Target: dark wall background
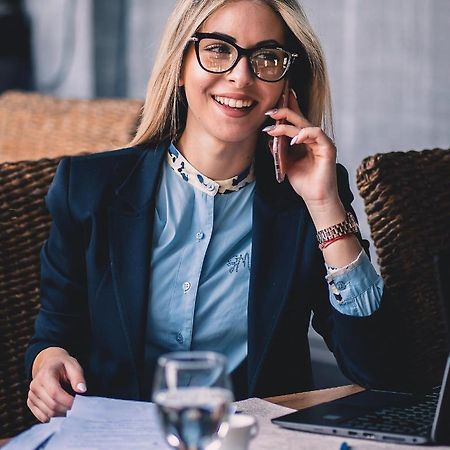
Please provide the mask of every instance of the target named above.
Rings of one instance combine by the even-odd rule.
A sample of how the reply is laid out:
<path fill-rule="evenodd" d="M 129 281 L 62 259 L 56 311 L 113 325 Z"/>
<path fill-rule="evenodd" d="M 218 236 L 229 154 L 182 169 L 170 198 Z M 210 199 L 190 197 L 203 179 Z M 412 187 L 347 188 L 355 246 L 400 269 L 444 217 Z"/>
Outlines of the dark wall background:
<path fill-rule="evenodd" d="M 31 89 L 33 82 L 33 76 L 31 62 L 31 44 L 30 29 L 27 17 L 24 12 L 22 2 L 18 0 L 0 0 L 0 92 L 11 88 L 28 90 Z"/>

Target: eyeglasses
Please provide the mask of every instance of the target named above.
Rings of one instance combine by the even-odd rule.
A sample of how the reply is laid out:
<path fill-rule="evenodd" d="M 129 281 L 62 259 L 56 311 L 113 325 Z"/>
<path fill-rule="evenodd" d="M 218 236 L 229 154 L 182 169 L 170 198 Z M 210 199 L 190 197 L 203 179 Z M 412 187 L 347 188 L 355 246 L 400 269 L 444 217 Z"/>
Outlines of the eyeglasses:
<path fill-rule="evenodd" d="M 221 35 L 213 33 L 201 33 L 197 32 L 190 39 L 194 42 L 197 59 L 201 67 L 207 72 L 220 74 L 232 70 L 243 56 L 247 56 L 252 71 L 257 78 L 267 82 L 275 82 L 281 80 L 287 73 L 292 63 L 298 56 L 298 54 L 290 52 L 274 44 L 264 45 L 256 47 L 245 49 L 232 42 Z"/>

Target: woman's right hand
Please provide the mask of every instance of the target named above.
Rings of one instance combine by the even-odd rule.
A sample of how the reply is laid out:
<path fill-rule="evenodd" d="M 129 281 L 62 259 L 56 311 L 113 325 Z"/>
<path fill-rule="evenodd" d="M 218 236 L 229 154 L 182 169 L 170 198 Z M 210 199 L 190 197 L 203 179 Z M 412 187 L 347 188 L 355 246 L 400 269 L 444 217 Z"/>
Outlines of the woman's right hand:
<path fill-rule="evenodd" d="M 84 377 L 83 370 L 77 360 L 69 355 L 67 351 L 58 347 L 49 347 L 38 354 L 33 364 L 32 375 L 33 379 L 30 384 L 28 395 L 27 404 L 30 409 L 40 422 L 48 422 L 51 417 L 60 416 L 65 416 L 67 411 L 72 407 L 74 397 L 65 391 L 63 385 L 70 386 L 75 393 L 82 393 L 86 392 L 86 385 Z"/>

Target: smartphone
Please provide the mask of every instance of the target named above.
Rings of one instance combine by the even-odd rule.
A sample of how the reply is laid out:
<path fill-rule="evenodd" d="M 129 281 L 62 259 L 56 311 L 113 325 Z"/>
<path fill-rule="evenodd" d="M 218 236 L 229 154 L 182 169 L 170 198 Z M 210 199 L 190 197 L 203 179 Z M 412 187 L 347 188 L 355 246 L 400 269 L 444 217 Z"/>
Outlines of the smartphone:
<path fill-rule="evenodd" d="M 286 162 L 288 143 L 288 137 L 286 136 L 273 137 L 273 143 L 271 149 L 274 161 L 276 180 L 280 183 L 284 181 L 286 173 Z M 286 79 L 284 88 L 282 94 L 276 108 L 283 108 L 288 106 L 289 96 L 289 83 Z M 277 120 L 275 125 L 283 124 L 287 122 L 284 120 Z"/>

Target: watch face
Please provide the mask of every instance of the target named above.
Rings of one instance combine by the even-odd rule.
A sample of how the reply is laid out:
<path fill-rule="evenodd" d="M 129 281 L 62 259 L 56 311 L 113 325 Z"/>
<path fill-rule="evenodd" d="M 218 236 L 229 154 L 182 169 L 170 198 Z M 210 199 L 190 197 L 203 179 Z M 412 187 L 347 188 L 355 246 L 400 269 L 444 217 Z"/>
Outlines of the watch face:
<path fill-rule="evenodd" d="M 348 212 L 347 213 L 347 221 L 349 225 L 354 226 L 356 225 L 356 222 L 354 217 L 352 213 Z"/>
<path fill-rule="evenodd" d="M 348 231 L 352 233 L 355 233 L 359 231 L 359 228 L 355 218 L 352 213 L 348 212 L 347 213 L 347 219 L 346 219 L 344 228 Z"/>
<path fill-rule="evenodd" d="M 359 226 L 356 220 L 356 219 L 352 213 L 348 213 L 349 220 L 351 224 L 354 229 L 355 232 L 358 232 L 359 230 Z"/>

